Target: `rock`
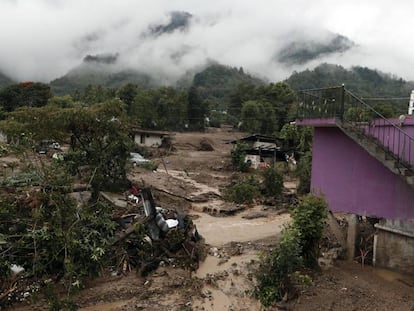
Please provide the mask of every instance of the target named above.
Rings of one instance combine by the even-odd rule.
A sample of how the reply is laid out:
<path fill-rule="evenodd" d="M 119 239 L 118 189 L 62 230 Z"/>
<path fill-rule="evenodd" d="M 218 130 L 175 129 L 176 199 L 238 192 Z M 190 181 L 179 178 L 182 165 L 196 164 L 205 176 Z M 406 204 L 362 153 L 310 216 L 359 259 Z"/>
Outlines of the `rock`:
<path fill-rule="evenodd" d="M 247 219 L 266 218 L 268 217 L 268 214 L 264 212 L 252 212 L 242 216 L 242 218 Z"/>
<path fill-rule="evenodd" d="M 202 138 L 199 143 L 200 147 L 198 149 L 201 151 L 214 151 L 214 149 L 210 140 L 206 138 Z"/>

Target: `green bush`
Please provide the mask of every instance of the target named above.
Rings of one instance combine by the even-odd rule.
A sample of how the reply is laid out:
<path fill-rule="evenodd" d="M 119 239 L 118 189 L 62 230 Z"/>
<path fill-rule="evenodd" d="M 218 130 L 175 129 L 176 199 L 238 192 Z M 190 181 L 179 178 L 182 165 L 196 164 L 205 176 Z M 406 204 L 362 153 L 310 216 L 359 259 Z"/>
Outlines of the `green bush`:
<path fill-rule="evenodd" d="M 255 289 L 255 294 L 264 306 L 268 306 L 283 298 L 286 293 L 290 297 L 297 295 L 298 289 L 311 283 L 311 277 L 301 272 L 306 268 L 314 268 L 317 262 L 318 248 L 318 243 L 321 237 L 327 216 L 327 205 L 323 198 L 312 195 L 306 195 L 292 213 L 292 223 L 282 231 L 280 242 L 272 252 L 261 259 L 261 262 L 256 274 L 257 285 Z"/>
<path fill-rule="evenodd" d="M 283 190 L 283 177 L 279 172 L 274 166 L 271 166 L 264 170 L 262 174 L 264 179 L 263 178 L 264 192 L 265 194 L 271 196 L 277 196 L 281 194 Z"/>
<path fill-rule="evenodd" d="M 300 230 L 300 242 L 305 265 L 311 268 L 316 267 L 318 254 L 318 243 L 322 236 L 322 232 L 325 226 L 327 215 L 328 207 L 323 197 L 319 197 L 311 194 L 308 194 L 301 200 L 296 208 L 292 212 L 292 217 L 293 221 L 292 225 Z"/>
<path fill-rule="evenodd" d="M 235 170 L 242 172 L 247 172 L 250 166 L 250 164 L 246 162 L 245 161 L 246 153 L 245 151 L 247 147 L 247 145 L 243 143 L 237 143 L 236 145 L 231 152 L 231 156 L 232 164 Z"/>
<path fill-rule="evenodd" d="M 302 155 L 298 163 L 296 171 L 296 175 L 299 179 L 298 194 L 308 194 L 310 191 L 311 177 L 312 155 L 310 151 L 309 151 Z"/>
<path fill-rule="evenodd" d="M 263 258 L 256 274 L 257 284 L 258 284 L 255 292 L 256 296 L 265 307 L 271 305 L 275 302 L 281 300 L 286 293 L 292 293 L 292 288 L 291 275 L 303 268 L 302 250 L 300 244 L 300 232 L 292 226 L 288 226 L 282 233 L 281 240 L 274 250 L 268 255 Z"/>
<path fill-rule="evenodd" d="M 258 180 L 253 176 L 251 176 L 239 181 L 234 185 L 228 188 L 224 192 L 224 200 L 231 201 L 237 203 L 250 203 L 259 195 L 260 191 L 260 186 Z"/>
<path fill-rule="evenodd" d="M 159 165 L 159 163 L 154 161 L 151 161 L 147 162 L 138 164 L 138 166 L 147 170 L 151 170 L 152 171 L 157 170 L 157 169 Z"/>

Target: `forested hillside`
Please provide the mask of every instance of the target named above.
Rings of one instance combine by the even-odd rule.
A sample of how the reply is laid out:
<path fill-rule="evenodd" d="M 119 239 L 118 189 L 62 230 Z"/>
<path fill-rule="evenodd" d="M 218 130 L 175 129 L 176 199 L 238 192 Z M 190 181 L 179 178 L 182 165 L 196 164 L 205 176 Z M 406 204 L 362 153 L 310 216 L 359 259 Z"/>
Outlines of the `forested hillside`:
<path fill-rule="evenodd" d="M 365 98 L 376 98 L 380 97 L 387 98 L 403 98 L 399 100 L 372 101 L 368 99 L 365 100 L 373 106 L 380 104 L 391 104 L 398 113 L 406 113 L 408 104 L 408 98 L 414 87 L 414 81 L 406 81 L 398 77 L 365 67 L 356 66 L 348 69 L 338 65 L 328 64 L 322 64 L 312 70 L 307 70 L 300 72 L 294 72 L 286 81 L 293 89 L 297 91 L 302 89 L 319 88 L 337 86 L 344 84 L 346 88 L 360 97 Z"/>
<path fill-rule="evenodd" d="M 62 77 L 54 80 L 50 83 L 52 91 L 55 95 L 72 95 L 77 91 L 83 91 L 89 85 L 99 85 L 112 88 L 117 88 L 127 84 L 132 83 L 144 87 L 149 87 L 154 85 L 155 83 L 151 77 L 143 73 L 141 73 L 135 70 L 124 70 L 118 71 L 110 70 L 106 65 L 84 63 L 71 71 Z"/>
<path fill-rule="evenodd" d="M 2 88 L 10 85 L 13 84 L 13 80 L 2 73 L 0 71 L 0 89 Z"/>
<path fill-rule="evenodd" d="M 353 41 L 346 37 L 338 34 L 331 34 L 331 38 L 324 42 L 324 40 L 318 41 L 311 40 L 295 41 L 289 44 L 281 50 L 278 56 L 278 60 L 282 63 L 289 65 L 304 64 L 308 62 L 316 59 L 325 55 L 333 54 L 338 53 L 342 53 L 352 48 L 355 44 Z"/>
<path fill-rule="evenodd" d="M 400 78 L 370 68 L 357 66 L 350 69 L 346 69 L 342 66 L 330 64 L 322 64 L 312 70 L 307 70 L 300 72 L 294 72 L 286 81 L 293 89 L 297 90 L 313 88 L 318 88 L 336 86 L 344 84 L 346 88 L 363 97 L 366 96 L 408 96 L 414 86 L 414 82 L 404 80 Z"/>
<path fill-rule="evenodd" d="M 117 98 L 121 99 L 127 106 L 127 110 L 134 123 L 150 129 L 171 130 L 180 130 L 188 128 L 199 129 L 205 127 L 204 120 L 209 120 L 210 125 L 218 126 L 224 123 L 236 125 L 247 131 L 270 134 L 281 129 L 284 123 L 294 119 L 292 107 L 295 101 L 295 91 L 303 89 L 330 87 L 344 84 L 347 89 L 366 100 L 371 105 L 387 116 L 394 116 L 407 112 L 408 96 L 414 87 L 414 83 L 365 67 L 353 67 L 349 70 L 337 65 L 323 64 L 314 69 L 301 72 L 295 72 L 284 82 L 268 83 L 244 72 L 243 67 L 237 68 L 214 63 L 198 72 L 190 73 L 175 86 L 163 86 L 162 79 L 157 81 L 154 77 L 131 70 L 116 71 L 117 55 L 86 56 L 83 63 L 63 77 L 50 82 L 51 90 L 55 96 L 70 94 L 72 98 L 65 97 L 64 102 L 58 105 L 71 105 L 75 102 L 89 105 Z M 3 111 L 11 111 L 20 106 L 44 106 L 50 96 L 40 96 L 46 100 L 38 102 L 34 96 L 39 90 L 32 94 L 31 87 L 42 86 L 42 90 L 49 90 L 48 85 L 32 83 L 27 85 L 11 85 L 0 89 L 0 101 Z M 7 84 L 13 83 L 6 77 L 0 74 L 0 82 Z M 392 100 L 373 101 L 372 97 L 395 98 Z"/>
<path fill-rule="evenodd" d="M 193 84 L 198 90 L 202 99 L 210 102 L 211 104 L 219 109 L 227 109 L 228 103 L 230 101 L 230 97 L 237 89 L 241 84 L 245 84 L 257 86 L 264 84 L 264 81 L 245 73 L 242 67 L 238 68 L 226 66 L 218 64 L 214 64 L 209 66 L 194 76 Z"/>

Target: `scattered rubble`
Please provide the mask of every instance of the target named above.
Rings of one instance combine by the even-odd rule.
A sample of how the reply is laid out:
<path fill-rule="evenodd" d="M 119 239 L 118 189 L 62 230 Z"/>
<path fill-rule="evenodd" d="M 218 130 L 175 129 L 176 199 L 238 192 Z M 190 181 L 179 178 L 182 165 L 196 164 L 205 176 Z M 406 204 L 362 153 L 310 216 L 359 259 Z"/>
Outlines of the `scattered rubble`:
<path fill-rule="evenodd" d="M 128 208 L 129 213 L 114 218 L 119 226 L 113 241 L 113 246 L 117 248 L 118 260 L 117 271 L 120 273 L 125 273 L 133 268 L 137 268 L 140 275 L 146 275 L 150 272 L 157 269 L 160 264 L 167 264 L 175 266 L 180 266 L 192 270 L 197 269 L 199 260 L 202 256 L 202 239 L 191 219 L 186 215 L 178 213 L 175 209 L 164 208 L 156 206 L 155 202 L 150 189 L 145 188 L 134 194 L 130 194 L 128 204 L 132 205 L 132 208 Z M 108 199 L 108 195 L 104 198 Z"/>

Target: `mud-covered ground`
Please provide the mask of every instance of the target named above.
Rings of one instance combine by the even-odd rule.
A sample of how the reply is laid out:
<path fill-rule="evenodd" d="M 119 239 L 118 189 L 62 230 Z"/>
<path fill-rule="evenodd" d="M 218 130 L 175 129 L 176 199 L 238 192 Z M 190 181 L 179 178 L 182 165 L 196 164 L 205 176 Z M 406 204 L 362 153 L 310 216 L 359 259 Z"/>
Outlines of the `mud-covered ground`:
<path fill-rule="evenodd" d="M 276 243 L 283 226 L 290 219 L 284 205 L 266 206 L 259 205 L 245 206 L 237 206 L 223 202 L 220 190 L 228 184 L 233 174 L 229 167 L 231 146 L 226 142 L 243 136 L 243 134 L 225 129 L 219 130 L 215 129 L 202 133 L 177 133 L 174 142 L 175 151 L 171 154 L 156 158 L 160 163 L 159 169 L 154 172 L 135 167 L 131 169 L 130 177 L 138 186 L 152 186 L 157 205 L 167 208 L 171 207 L 190 214 L 200 233 L 205 240 L 207 256 L 196 271 L 183 270 L 175 266 L 174 262 L 163 264 L 154 272 L 145 277 L 138 275 L 135 271 L 119 276 L 113 276 L 108 272 L 104 276 L 90 281 L 82 291 L 73 298 L 82 311 L 177 310 L 262 310 L 259 303 L 251 294 L 254 284 L 253 274 L 260 254 L 269 252 Z M 363 269 L 359 263 L 337 261 L 334 266 L 315 274 L 313 285 L 303 291 L 298 299 L 281 304 L 268 310 L 335 310 L 339 311 L 358 310 L 414 310 L 414 277 L 365 266 Z M 43 303 L 34 304 L 29 301 L 21 305 L 12 307 L 9 310 L 48 310 Z M 201 140 L 207 140 L 213 147 L 214 151 L 199 151 Z M 287 178 L 284 184 L 288 191 L 293 191 L 296 184 L 296 180 Z"/>

